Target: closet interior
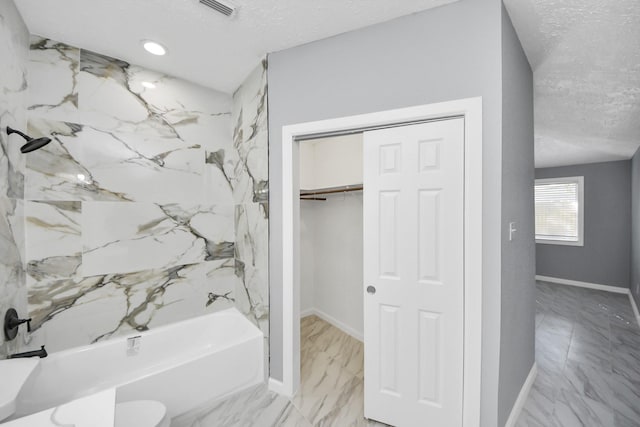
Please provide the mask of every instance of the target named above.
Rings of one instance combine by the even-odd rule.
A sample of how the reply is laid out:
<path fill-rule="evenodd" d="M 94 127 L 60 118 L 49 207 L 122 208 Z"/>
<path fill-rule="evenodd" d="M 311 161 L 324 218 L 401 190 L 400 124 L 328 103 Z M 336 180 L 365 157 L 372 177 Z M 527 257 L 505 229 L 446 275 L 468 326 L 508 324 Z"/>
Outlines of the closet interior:
<path fill-rule="evenodd" d="M 301 396 L 325 394 L 327 402 L 349 394 L 360 400 L 363 395 L 364 360 L 363 330 L 363 216 L 362 133 L 300 141 L 300 234 L 301 376 Z"/>

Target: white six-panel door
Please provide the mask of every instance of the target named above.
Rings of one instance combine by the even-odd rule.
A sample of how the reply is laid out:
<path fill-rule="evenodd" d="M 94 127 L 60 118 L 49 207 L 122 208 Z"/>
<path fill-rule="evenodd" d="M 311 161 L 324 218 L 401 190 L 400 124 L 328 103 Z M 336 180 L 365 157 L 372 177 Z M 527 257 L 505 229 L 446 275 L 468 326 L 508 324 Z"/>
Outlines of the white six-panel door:
<path fill-rule="evenodd" d="M 462 426 L 463 392 L 464 259 L 464 119 L 460 118 L 373 131 L 364 133 L 364 263 L 365 417 L 400 427 L 410 426 L 457 427 Z"/>

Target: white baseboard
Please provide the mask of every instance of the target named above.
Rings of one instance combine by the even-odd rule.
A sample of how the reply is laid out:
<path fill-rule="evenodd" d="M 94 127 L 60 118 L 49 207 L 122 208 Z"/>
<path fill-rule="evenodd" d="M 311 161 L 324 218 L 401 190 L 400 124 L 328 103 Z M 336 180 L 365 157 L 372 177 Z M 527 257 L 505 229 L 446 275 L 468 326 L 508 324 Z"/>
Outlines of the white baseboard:
<path fill-rule="evenodd" d="M 514 404 L 509 417 L 504 427 L 514 427 L 519 417 L 529 395 L 531 389 L 535 381 L 537 373 L 537 365 L 535 361 L 526 379 Z"/>
<path fill-rule="evenodd" d="M 286 395 L 283 382 L 275 379 L 273 378 L 269 378 L 268 381 L 268 386 L 269 390 L 279 394 L 282 395 Z"/>
<path fill-rule="evenodd" d="M 300 317 L 303 318 L 311 315 L 315 315 L 327 322 L 331 324 L 345 333 L 351 336 L 359 341 L 363 342 L 363 334 L 357 331 L 353 328 L 338 320 L 322 311 L 315 308 L 311 308 L 303 311 Z"/>
<path fill-rule="evenodd" d="M 311 308 L 309 308 L 302 311 L 301 310 L 300 317 L 301 319 L 315 314 L 315 309 Z"/>
<path fill-rule="evenodd" d="M 551 282 L 551 283 L 567 285 L 605 291 L 624 294 L 629 294 L 629 289 L 615 286 L 598 284 L 565 279 L 536 275 L 535 279 L 540 281 Z"/>
<path fill-rule="evenodd" d="M 536 275 L 534 279 L 538 280 L 558 284 L 574 286 L 622 294 L 628 294 L 632 308 L 639 327 L 640 327 L 640 312 L 630 289 L 620 287 L 584 282 Z"/>
<path fill-rule="evenodd" d="M 638 324 L 640 328 L 640 312 L 633 296 L 631 292 L 629 292 L 629 296 L 632 308 Z"/>

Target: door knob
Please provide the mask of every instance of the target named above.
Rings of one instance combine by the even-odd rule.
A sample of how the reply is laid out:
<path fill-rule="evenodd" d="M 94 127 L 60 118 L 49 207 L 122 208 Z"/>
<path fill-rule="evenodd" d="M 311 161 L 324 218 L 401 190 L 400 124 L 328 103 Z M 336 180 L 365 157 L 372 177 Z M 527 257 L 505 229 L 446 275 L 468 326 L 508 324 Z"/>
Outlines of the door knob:
<path fill-rule="evenodd" d="M 372 295 L 376 293 L 376 288 L 374 286 L 370 285 L 366 288 L 367 293 L 371 294 Z"/>

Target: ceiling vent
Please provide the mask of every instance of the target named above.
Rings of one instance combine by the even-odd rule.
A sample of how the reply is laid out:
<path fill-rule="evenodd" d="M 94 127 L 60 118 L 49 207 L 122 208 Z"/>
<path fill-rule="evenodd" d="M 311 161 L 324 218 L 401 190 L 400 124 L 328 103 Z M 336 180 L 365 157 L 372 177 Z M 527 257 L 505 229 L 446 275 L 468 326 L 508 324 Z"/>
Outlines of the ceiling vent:
<path fill-rule="evenodd" d="M 236 7 L 233 6 L 227 3 L 222 2 L 217 0 L 200 0 L 200 3 L 207 6 L 228 17 L 232 17 L 236 12 Z"/>

